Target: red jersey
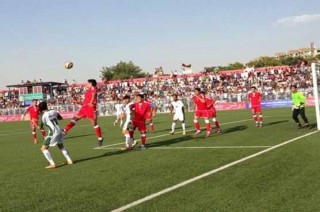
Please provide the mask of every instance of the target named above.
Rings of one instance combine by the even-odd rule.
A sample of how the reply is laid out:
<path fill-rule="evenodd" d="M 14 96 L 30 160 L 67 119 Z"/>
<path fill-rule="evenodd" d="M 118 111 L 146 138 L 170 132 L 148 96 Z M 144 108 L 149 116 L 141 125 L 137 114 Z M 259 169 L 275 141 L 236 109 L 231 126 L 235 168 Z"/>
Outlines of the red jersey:
<path fill-rule="evenodd" d="M 26 111 L 29 112 L 30 116 L 30 119 L 39 119 L 40 110 L 38 106 L 28 106 L 30 107 L 26 108 Z"/>
<path fill-rule="evenodd" d="M 250 92 L 248 96 L 251 103 L 251 106 L 260 106 L 261 102 L 260 100 L 261 98 L 261 93 L 259 92 L 252 92 L 251 94 Z"/>
<path fill-rule="evenodd" d="M 97 104 L 97 87 L 92 86 L 92 87 L 87 90 L 85 94 L 83 105 L 86 105 L 90 103 L 91 101 L 92 96 L 94 93 L 96 97 L 95 98 L 92 103 L 95 105 Z"/>
<path fill-rule="evenodd" d="M 214 108 L 213 105 L 213 99 L 211 98 L 206 97 L 205 99 L 206 101 L 207 109 L 209 110 Z"/>
<path fill-rule="evenodd" d="M 200 94 L 198 98 L 198 96 L 194 96 L 193 99 L 194 103 L 196 106 L 196 110 L 207 110 L 207 106 L 206 102 L 201 102 L 199 98 L 199 97 L 205 99 L 205 96 L 201 94 Z"/>
<path fill-rule="evenodd" d="M 146 118 L 147 115 L 149 111 L 150 113 L 150 105 L 148 103 L 144 102 L 140 103 L 134 103 L 133 107 L 134 113 L 134 115 L 133 120 L 137 122 L 143 122 L 147 119 Z"/>

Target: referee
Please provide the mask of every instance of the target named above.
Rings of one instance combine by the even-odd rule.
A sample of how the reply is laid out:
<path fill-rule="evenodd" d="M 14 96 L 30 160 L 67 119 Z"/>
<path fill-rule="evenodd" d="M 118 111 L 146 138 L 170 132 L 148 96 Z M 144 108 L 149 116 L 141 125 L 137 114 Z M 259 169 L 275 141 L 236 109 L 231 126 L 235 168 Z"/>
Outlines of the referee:
<path fill-rule="evenodd" d="M 305 106 L 306 98 L 302 93 L 297 91 L 297 86 L 295 85 L 291 85 L 290 89 L 292 93 L 291 95 L 292 97 L 293 105 L 292 107 L 293 113 L 292 117 L 296 123 L 298 128 L 300 128 L 302 127 L 298 117 L 300 114 L 305 124 L 304 126 L 307 127 L 309 126 L 308 120 L 305 114 Z"/>

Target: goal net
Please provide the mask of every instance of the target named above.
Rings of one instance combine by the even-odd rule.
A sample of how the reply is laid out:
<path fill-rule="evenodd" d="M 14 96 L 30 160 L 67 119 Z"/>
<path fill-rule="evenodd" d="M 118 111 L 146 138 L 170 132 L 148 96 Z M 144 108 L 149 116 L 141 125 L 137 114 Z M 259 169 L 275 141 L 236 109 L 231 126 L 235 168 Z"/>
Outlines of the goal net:
<path fill-rule="evenodd" d="M 315 107 L 317 123 L 317 129 L 320 130 L 320 115 L 319 110 L 320 110 L 319 106 L 319 102 L 320 84 L 320 63 L 312 63 L 311 66 L 312 71 L 313 85 L 313 90 L 315 103 Z"/>

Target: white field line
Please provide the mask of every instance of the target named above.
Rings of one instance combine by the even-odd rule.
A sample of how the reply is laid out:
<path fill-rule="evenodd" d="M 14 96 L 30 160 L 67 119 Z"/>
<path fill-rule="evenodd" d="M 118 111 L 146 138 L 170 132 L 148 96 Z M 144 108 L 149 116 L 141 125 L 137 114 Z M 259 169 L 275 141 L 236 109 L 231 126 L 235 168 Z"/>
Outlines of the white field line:
<path fill-rule="evenodd" d="M 120 212 L 128 209 L 153 199 L 162 195 L 173 191 L 177 189 L 182 187 L 199 180 L 228 168 L 236 165 L 261 155 L 268 152 L 286 145 L 290 143 L 318 132 L 320 131 L 314 131 L 312 132 L 281 143 L 277 145 L 273 146 L 269 148 L 256 153 L 243 158 L 225 165 L 205 173 L 182 182 L 173 186 L 160 191 L 133 202 L 116 209 L 112 210 L 112 212 Z"/>
<path fill-rule="evenodd" d="M 31 129 L 27 130 L 25 130 L 21 131 L 23 130 L 19 131 L 21 130 L 17 131 L 13 132 L 13 131 L 10 133 L 0 134 L 0 137 L 11 135 L 22 134 L 31 134 L 31 130 L 30 132 Z M 91 125 L 80 125 L 78 126 L 75 127 L 84 127 L 93 126 Z"/>
<path fill-rule="evenodd" d="M 125 143 L 123 142 L 119 143 L 118 143 L 107 145 L 105 145 L 100 147 L 96 147 L 93 149 L 105 149 L 107 147 L 111 147 L 115 146 L 122 145 Z M 230 122 L 219 124 L 223 126 L 224 125 L 232 124 L 242 122 L 249 121 L 253 119 L 246 119 L 242 120 Z M 155 138 L 163 137 L 168 136 L 173 136 L 171 135 L 167 133 L 168 134 L 164 134 L 156 136 L 151 137 L 147 137 L 148 140 Z M 186 130 L 186 132 L 195 131 L 195 129 L 189 129 L 191 130 Z M 181 130 L 180 132 L 176 132 L 176 134 L 181 134 L 182 132 Z M 141 139 L 135 141 L 137 141 L 137 142 L 141 141 Z M 265 118 L 269 117 L 270 116 L 266 116 Z"/>
<path fill-rule="evenodd" d="M 149 150 L 151 149 L 166 150 L 183 149 L 239 149 L 256 148 L 269 148 L 273 146 L 203 146 L 205 147 L 197 146 L 194 147 L 150 147 L 146 148 Z M 119 150 L 119 148 L 115 147 L 106 147 L 102 149 L 106 149 L 112 150 L 116 149 Z"/>

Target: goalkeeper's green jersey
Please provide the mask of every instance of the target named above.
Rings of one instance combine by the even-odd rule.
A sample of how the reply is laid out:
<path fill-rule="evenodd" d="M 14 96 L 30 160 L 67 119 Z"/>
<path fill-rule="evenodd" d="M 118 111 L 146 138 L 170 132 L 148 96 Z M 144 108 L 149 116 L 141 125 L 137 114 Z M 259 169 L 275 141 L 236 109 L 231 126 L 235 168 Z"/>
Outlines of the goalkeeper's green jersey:
<path fill-rule="evenodd" d="M 292 96 L 293 105 L 298 107 L 301 106 L 299 107 L 304 107 L 304 105 L 306 101 L 306 97 L 300 92 L 295 92 L 297 93 L 292 93 L 291 97 Z"/>

